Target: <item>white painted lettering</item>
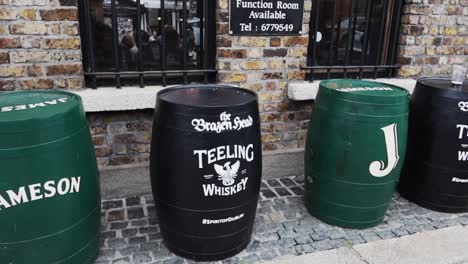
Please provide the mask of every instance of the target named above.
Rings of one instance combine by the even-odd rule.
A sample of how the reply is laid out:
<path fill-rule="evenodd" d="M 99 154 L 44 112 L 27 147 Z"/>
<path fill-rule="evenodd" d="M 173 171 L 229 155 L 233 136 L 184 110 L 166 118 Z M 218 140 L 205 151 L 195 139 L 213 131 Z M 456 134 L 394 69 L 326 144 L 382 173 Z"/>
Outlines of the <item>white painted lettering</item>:
<path fill-rule="evenodd" d="M 465 129 L 468 129 L 468 125 L 465 125 L 457 124 L 457 128 L 459 129 L 459 139 L 462 139 L 463 138 Z M 468 133 L 468 130 L 467 131 Z"/>
<path fill-rule="evenodd" d="M 38 200 L 43 198 L 43 195 L 39 194 L 41 193 L 41 185 L 42 184 L 39 183 L 35 184 L 29 185 L 29 189 L 31 198 L 31 202 L 32 201 Z"/>
<path fill-rule="evenodd" d="M 4 197 L 0 195 L 0 206 L 3 206 L 5 208 L 9 208 L 11 205 L 3 198 Z"/>
<path fill-rule="evenodd" d="M 27 108 L 27 106 L 25 105 L 17 105 L 16 107 L 15 105 L 15 109 L 16 111 L 21 110 L 26 110 Z"/>
<path fill-rule="evenodd" d="M 336 89 L 336 90 L 344 92 L 350 92 L 367 91 L 393 91 L 393 89 L 389 87 L 355 87 L 351 88 L 342 88 Z"/>
<path fill-rule="evenodd" d="M 23 110 L 40 108 L 58 104 L 59 103 L 67 103 L 69 99 L 70 98 L 61 98 L 59 99 L 41 102 L 25 104 L 24 105 L 6 106 L 0 107 L 0 112 L 4 112 L 19 111 Z"/>
<path fill-rule="evenodd" d="M 468 179 L 462 179 L 454 177 L 452 178 L 452 182 L 459 183 L 468 183 Z"/>
<path fill-rule="evenodd" d="M 230 159 L 243 159 L 249 162 L 254 161 L 254 147 L 252 143 L 247 146 L 238 145 L 228 146 L 221 146 L 213 148 L 209 150 L 194 150 L 194 154 L 198 159 L 198 166 L 201 170 L 203 168 L 205 163 L 208 165 L 221 160 Z"/>
<path fill-rule="evenodd" d="M 33 184 L 27 186 L 19 187 L 17 191 L 11 190 L 6 190 L 4 195 L 0 195 L 0 210 L 14 206 L 46 198 L 52 198 L 57 194 L 64 195 L 70 193 L 77 193 L 80 191 L 81 181 L 81 177 L 74 177 L 70 178 L 63 178 L 56 184 L 53 180 L 45 182 L 44 184 L 39 183 Z"/>
<path fill-rule="evenodd" d="M 79 191 L 80 189 L 80 185 L 81 177 L 76 177 L 78 178 L 71 178 L 71 186 L 70 193 L 80 192 Z"/>
<path fill-rule="evenodd" d="M 271 2 L 264 2 L 263 0 L 257 1 L 249 1 L 237 0 L 236 3 L 236 7 L 239 8 L 244 8 L 263 9 L 272 9 L 273 7 L 273 3 Z"/>
<path fill-rule="evenodd" d="M 216 161 L 216 148 L 208 150 L 208 164 L 210 164 Z"/>
<path fill-rule="evenodd" d="M 8 190 L 6 193 L 8 194 L 10 201 L 13 206 L 19 204 L 24 203 L 29 201 L 27 196 L 25 187 L 20 187 L 17 193 L 11 190 Z"/>
<path fill-rule="evenodd" d="M 272 11 L 267 10 L 267 11 L 258 12 L 254 11 L 251 11 L 249 15 L 249 19 L 267 19 L 278 20 L 282 20 L 286 19 L 286 13 L 279 11 L 276 10 L 272 12 Z M 246 29 L 241 31 L 251 31 Z"/>
<path fill-rule="evenodd" d="M 38 103 L 36 104 L 29 104 L 29 108 L 32 109 L 36 108 L 37 107 L 43 107 L 47 106 L 43 103 Z"/>
<path fill-rule="evenodd" d="M 228 159 L 232 159 L 237 157 L 237 154 L 235 153 L 233 153 L 229 150 L 231 150 L 230 146 L 226 146 L 227 152 L 227 157 Z M 235 147 L 234 148 L 235 150 Z"/>
<path fill-rule="evenodd" d="M 244 216 L 243 212 L 242 214 L 232 217 L 228 217 L 228 218 L 212 220 L 213 219 L 204 219 L 202 220 L 202 224 L 206 225 L 219 224 L 228 223 L 236 221 L 243 218 Z"/>
<path fill-rule="evenodd" d="M 3 112 L 8 112 L 13 111 L 14 107 L 12 106 L 5 106 L 7 107 L 2 107 L 1 110 Z"/>
<path fill-rule="evenodd" d="M 220 133 L 224 131 L 239 130 L 253 126 L 253 120 L 251 116 L 246 119 L 242 119 L 239 117 L 234 117 L 234 125 L 231 119 L 231 114 L 224 112 L 220 114 L 219 119 L 221 121 L 213 122 L 209 122 L 204 119 L 200 118 L 196 118 L 191 121 L 191 124 L 197 132 L 213 132 Z"/>
<path fill-rule="evenodd" d="M 57 190 L 59 195 L 63 195 L 69 192 L 70 188 L 70 182 L 68 178 L 63 178 L 58 182 L 57 187 L 58 187 Z"/>
<path fill-rule="evenodd" d="M 48 181 L 44 184 L 44 188 L 47 192 L 44 193 L 45 198 L 49 198 L 55 196 L 56 194 L 55 182 L 53 181 Z"/>
<path fill-rule="evenodd" d="M 223 146 L 221 146 L 217 148 L 217 160 L 221 160 L 225 159 L 225 147 Z"/>
<path fill-rule="evenodd" d="M 468 157 L 468 151 L 458 151 L 458 160 L 461 161 L 467 161 Z"/>
<path fill-rule="evenodd" d="M 220 187 L 214 184 L 203 184 L 202 186 L 204 194 L 204 196 L 208 197 L 211 196 L 230 196 L 245 190 L 247 185 L 248 179 L 249 178 L 244 178 L 237 184 L 232 186 L 224 187 Z"/>
<path fill-rule="evenodd" d="M 374 161 L 370 164 L 369 169 L 370 174 L 375 177 L 384 177 L 391 173 L 397 165 L 399 160 L 398 141 L 397 124 L 395 123 L 388 126 L 381 128 L 384 133 L 387 155 L 387 166 L 385 169 L 384 161 L 380 160 L 381 161 Z"/>
<path fill-rule="evenodd" d="M 200 169 L 203 168 L 203 154 L 205 154 L 208 152 L 205 150 L 195 150 L 194 153 L 194 155 L 198 155 L 199 167 Z"/>
<path fill-rule="evenodd" d="M 56 105 L 57 104 L 57 100 L 54 100 L 50 101 L 46 101 L 43 103 L 51 105 Z"/>
<path fill-rule="evenodd" d="M 250 162 L 254 160 L 254 157 L 253 144 L 251 144 L 247 146 L 246 152 L 247 156 L 246 154 L 246 159 L 249 163 Z"/>
<path fill-rule="evenodd" d="M 285 3 L 281 1 L 278 1 L 277 4 L 277 9 L 285 9 L 298 10 L 299 8 L 299 4 L 297 3 Z"/>

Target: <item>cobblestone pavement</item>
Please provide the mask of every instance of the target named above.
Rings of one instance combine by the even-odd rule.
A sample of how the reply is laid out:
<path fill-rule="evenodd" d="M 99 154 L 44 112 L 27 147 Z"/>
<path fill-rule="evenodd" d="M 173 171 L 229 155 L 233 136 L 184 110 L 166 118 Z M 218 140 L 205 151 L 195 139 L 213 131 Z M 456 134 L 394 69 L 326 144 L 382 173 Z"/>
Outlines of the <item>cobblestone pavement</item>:
<path fill-rule="evenodd" d="M 458 225 L 468 225 L 468 214 L 448 214 L 436 212 L 422 208 L 408 201 L 396 194 L 389 208 L 384 222 L 376 227 L 364 230 L 357 230 L 345 229 L 328 225 L 309 215 L 303 204 L 303 185 L 299 178 L 291 177 L 279 178 L 262 182 L 261 193 L 253 238 L 248 248 L 236 256 L 218 263 L 239 263 L 243 264 L 259 262 L 273 259 L 280 256 L 293 255 L 299 255 L 369 242 L 377 240 L 387 239 Z M 101 251 L 96 263 L 102 264 L 139 263 L 193 263 L 169 252 L 162 241 L 157 222 L 153 198 L 150 194 L 139 197 L 132 197 L 102 202 L 102 228 Z"/>

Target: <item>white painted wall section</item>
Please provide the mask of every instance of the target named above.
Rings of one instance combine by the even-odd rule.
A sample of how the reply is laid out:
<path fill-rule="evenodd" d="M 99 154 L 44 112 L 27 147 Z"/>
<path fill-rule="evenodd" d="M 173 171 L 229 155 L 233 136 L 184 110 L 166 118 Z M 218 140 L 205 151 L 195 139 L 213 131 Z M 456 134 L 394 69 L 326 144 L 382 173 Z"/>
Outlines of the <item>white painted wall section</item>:
<path fill-rule="evenodd" d="M 304 81 L 294 82 L 290 82 L 288 85 L 288 97 L 292 100 L 296 101 L 315 100 L 316 96 L 318 92 L 320 80 L 317 80 L 313 82 Z M 393 78 L 391 79 L 368 79 L 368 81 L 373 81 L 385 83 L 393 85 L 399 86 L 406 89 L 411 93 L 412 93 L 414 89 L 416 84 L 416 80 L 412 79 L 399 79 Z"/>
<path fill-rule="evenodd" d="M 154 109 L 156 102 L 156 93 L 169 87 L 155 86 L 148 86 L 144 88 L 134 87 L 125 87 L 121 89 L 113 88 L 108 88 L 88 89 L 77 91 L 71 91 L 74 93 L 82 97 L 84 107 L 86 112 L 122 111 L 129 110 Z"/>
<path fill-rule="evenodd" d="M 161 90 L 171 87 L 153 86 L 146 86 L 145 88 L 133 87 L 126 87 L 119 89 L 112 87 L 106 87 L 95 89 L 86 89 L 72 92 L 82 97 L 84 106 L 86 112 L 124 111 L 131 110 L 154 109 L 156 102 L 156 94 Z M 300 101 L 309 100 L 314 100 L 318 91 L 319 80 L 312 82 L 305 81 L 288 83 L 288 97 L 292 100 Z M 404 88 L 412 92 L 416 84 L 416 80 L 410 79 L 378 79 L 370 81 L 376 81 L 396 85 Z"/>

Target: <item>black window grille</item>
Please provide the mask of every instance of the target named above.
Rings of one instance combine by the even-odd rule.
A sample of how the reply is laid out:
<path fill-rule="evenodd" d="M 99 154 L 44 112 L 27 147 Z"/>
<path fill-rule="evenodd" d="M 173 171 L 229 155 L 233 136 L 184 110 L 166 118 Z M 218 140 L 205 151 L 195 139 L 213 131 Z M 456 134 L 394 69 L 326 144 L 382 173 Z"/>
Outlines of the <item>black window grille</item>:
<path fill-rule="evenodd" d="M 310 38 L 307 62 L 307 66 L 302 68 L 308 72 L 307 77 L 310 81 L 317 79 L 344 78 L 374 78 L 392 77 L 399 66 L 395 64 L 399 32 L 402 5 L 404 1 L 400 0 L 313 0 L 313 8 L 310 25 Z"/>
<path fill-rule="evenodd" d="M 88 87 L 95 88 L 99 86 L 115 85 L 118 89 L 126 85 L 150 85 L 186 84 L 190 82 L 211 82 L 216 80 L 215 60 L 216 54 L 216 37 L 215 5 L 210 4 L 211 0 L 85 0 L 79 1 L 79 8 L 85 81 Z"/>

